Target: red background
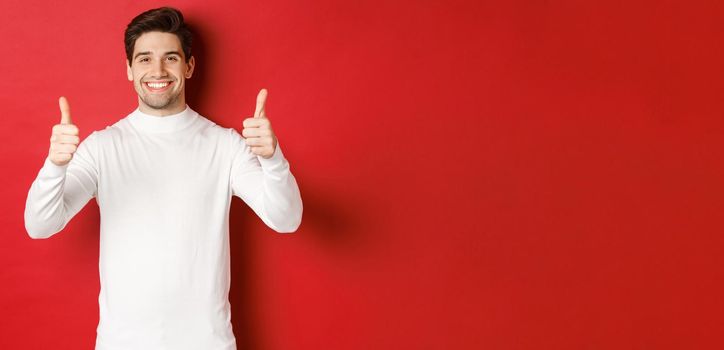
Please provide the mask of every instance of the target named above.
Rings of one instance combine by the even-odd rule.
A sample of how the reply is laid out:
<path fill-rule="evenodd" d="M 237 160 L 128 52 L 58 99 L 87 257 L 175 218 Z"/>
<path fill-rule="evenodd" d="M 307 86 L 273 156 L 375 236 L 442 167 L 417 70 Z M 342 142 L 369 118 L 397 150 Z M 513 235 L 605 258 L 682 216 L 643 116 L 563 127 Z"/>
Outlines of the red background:
<path fill-rule="evenodd" d="M 240 130 L 242 119 L 253 114 L 256 93 L 263 87 L 269 88 L 268 114 L 300 186 L 305 207 L 303 222 L 296 234 L 280 235 L 268 229 L 238 197 L 232 205 L 232 320 L 240 349 L 605 349 L 722 348 L 724 327 L 723 150 L 724 7 L 716 2 L 630 1 L 279 1 L 174 1 L 197 32 L 197 72 L 190 82 L 189 105 L 214 122 Z M 47 240 L 31 240 L 23 228 L 23 211 L 28 189 L 47 154 L 51 126 L 59 121 L 58 96 L 67 95 L 82 138 L 119 120 L 137 106 L 135 93 L 126 78 L 122 36 L 126 25 L 137 13 L 166 3 L 3 0 L 0 4 L 2 187 L 0 267 L 0 349 L 91 349 L 98 319 L 98 206 L 92 200 L 63 231 Z"/>

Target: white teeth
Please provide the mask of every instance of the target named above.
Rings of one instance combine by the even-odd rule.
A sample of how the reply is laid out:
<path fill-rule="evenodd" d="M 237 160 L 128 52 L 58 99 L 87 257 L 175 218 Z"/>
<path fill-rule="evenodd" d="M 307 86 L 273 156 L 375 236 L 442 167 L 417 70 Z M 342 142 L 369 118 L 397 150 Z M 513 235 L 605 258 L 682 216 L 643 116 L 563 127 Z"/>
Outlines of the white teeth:
<path fill-rule="evenodd" d="M 155 89 L 158 89 L 166 87 L 168 84 L 169 86 L 169 82 L 165 82 L 163 83 L 147 83 L 148 86 Z"/>

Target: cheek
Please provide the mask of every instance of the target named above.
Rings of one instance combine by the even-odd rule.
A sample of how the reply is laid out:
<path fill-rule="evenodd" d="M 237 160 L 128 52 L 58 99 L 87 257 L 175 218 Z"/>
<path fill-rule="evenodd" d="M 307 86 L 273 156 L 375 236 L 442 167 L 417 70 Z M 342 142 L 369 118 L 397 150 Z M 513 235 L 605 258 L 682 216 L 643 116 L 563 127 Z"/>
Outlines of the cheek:
<path fill-rule="evenodd" d="M 144 92 L 140 78 L 141 77 L 135 76 L 134 79 L 133 84 L 136 91 L 140 93 Z"/>

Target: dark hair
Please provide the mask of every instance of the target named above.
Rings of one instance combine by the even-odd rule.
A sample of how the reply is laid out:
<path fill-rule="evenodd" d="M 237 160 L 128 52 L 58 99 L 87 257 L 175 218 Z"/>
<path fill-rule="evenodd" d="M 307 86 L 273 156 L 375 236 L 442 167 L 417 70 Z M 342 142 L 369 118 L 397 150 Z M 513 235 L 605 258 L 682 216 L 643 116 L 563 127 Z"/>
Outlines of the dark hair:
<path fill-rule="evenodd" d="M 130 66 L 131 65 L 133 52 L 136 40 L 144 33 L 149 32 L 156 31 L 175 34 L 178 37 L 182 47 L 186 62 L 188 62 L 191 56 L 192 38 L 192 33 L 184 21 L 182 13 L 178 9 L 168 7 L 155 8 L 142 13 L 135 17 L 128 25 L 125 31 L 124 39 L 126 55 Z"/>

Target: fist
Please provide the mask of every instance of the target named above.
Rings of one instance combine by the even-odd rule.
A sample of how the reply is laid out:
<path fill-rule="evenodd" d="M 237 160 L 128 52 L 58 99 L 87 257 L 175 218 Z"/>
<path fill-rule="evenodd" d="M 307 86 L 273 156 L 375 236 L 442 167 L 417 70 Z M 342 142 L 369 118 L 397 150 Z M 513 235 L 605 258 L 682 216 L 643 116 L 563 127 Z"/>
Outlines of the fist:
<path fill-rule="evenodd" d="M 264 109 L 267 96 L 267 89 L 262 89 L 257 96 L 256 109 L 253 117 L 248 118 L 243 121 L 243 126 L 242 135 L 245 139 L 246 144 L 250 147 L 251 152 L 266 159 L 270 158 L 274 154 L 277 144 L 277 139 L 273 132 L 269 119 L 266 117 Z"/>
<path fill-rule="evenodd" d="M 61 119 L 60 123 L 53 126 L 50 139 L 49 160 L 56 165 L 61 166 L 68 164 L 76 151 L 79 143 L 79 131 L 77 127 L 72 124 L 69 105 L 66 97 L 60 97 L 59 103 L 61 114 Z"/>

